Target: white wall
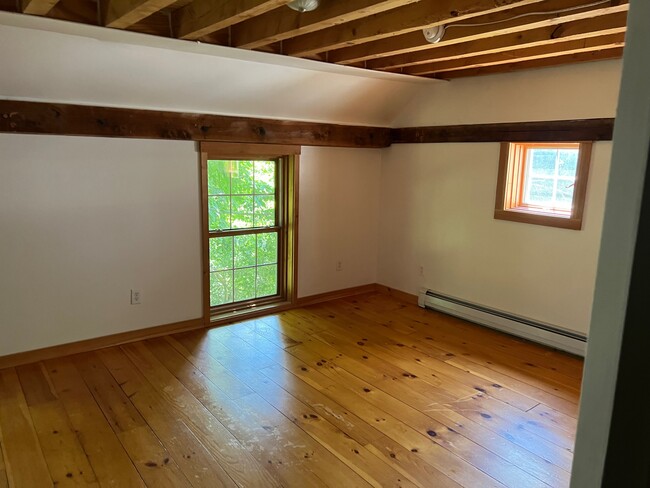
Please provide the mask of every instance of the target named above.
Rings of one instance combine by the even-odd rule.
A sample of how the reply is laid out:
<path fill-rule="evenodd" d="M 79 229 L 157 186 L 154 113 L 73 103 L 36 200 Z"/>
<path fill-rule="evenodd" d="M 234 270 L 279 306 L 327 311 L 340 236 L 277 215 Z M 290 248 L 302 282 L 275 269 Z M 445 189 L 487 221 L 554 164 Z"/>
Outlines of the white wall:
<path fill-rule="evenodd" d="M 454 296 L 584 333 L 588 330 L 611 149 L 611 143 L 594 144 L 583 230 L 574 231 L 493 219 L 499 152 L 499 143 L 481 144 L 439 144 L 395 145 L 385 151 L 382 169 L 381 242 L 379 280 L 383 284 L 415 294 L 421 286 Z"/>
<path fill-rule="evenodd" d="M 201 317 L 201 263 L 199 173 L 195 146 L 190 142 L 131 140 L 1 134 L 0 139 L 0 315 L 0 355 Z M 130 288 L 142 290 L 142 305 L 130 305 Z"/>
<path fill-rule="evenodd" d="M 602 142 L 594 145 L 583 231 L 573 231 L 493 219 L 499 152 L 499 144 L 430 144 L 394 145 L 383 153 L 382 172 L 379 282 L 413 294 L 422 286 L 447 294 L 586 334 L 589 326 L 611 149 L 611 143 Z M 620 62 L 612 61 L 458 80 L 441 87 L 437 86 L 415 99 L 397 122 L 400 126 L 614 117 L 620 73 Z"/>
<path fill-rule="evenodd" d="M 17 352 L 202 317 L 201 268 L 200 193 L 198 155 L 193 142 L 0 134 L 0 356 Z M 299 296 L 303 296 L 376 282 L 379 181 L 381 165 L 379 150 L 304 148 L 301 159 L 300 200 Z M 130 305 L 130 289 L 137 288 L 142 292 L 142 305 Z M 343 270 L 335 271 L 339 259 Z"/>
<path fill-rule="evenodd" d="M 63 22 L 51 19 L 0 12 L 0 98 L 24 99 L 78 104 L 223 114 L 355 124 L 388 126 L 392 120 L 418 91 L 419 87 L 440 84 L 439 81 L 376 72 L 271 54 L 145 35 L 121 30 Z M 368 104 L 369 99 L 382 102 Z"/>
<path fill-rule="evenodd" d="M 504 74 L 456 79 L 450 82 L 431 86 L 423 86 L 392 122 L 393 127 L 535 121 L 611 117 L 615 116 L 621 72 L 621 60 L 611 60 L 508 73 Z"/>
<path fill-rule="evenodd" d="M 375 149 L 311 148 L 305 147 L 301 157 L 299 204 L 299 296 L 307 296 L 377 282 L 377 273 L 379 210 L 379 195 L 381 168 L 381 151 Z M 335 270 L 340 260 L 341 271 Z"/>

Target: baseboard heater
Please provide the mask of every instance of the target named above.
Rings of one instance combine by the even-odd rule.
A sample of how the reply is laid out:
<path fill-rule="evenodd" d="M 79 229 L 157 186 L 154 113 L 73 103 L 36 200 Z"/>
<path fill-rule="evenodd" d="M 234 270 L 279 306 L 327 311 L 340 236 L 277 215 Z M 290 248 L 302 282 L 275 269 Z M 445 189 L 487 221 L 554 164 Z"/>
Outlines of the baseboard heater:
<path fill-rule="evenodd" d="M 587 338 L 586 336 L 555 326 L 469 302 L 453 297 L 444 295 L 424 288 L 418 295 L 418 305 L 423 308 L 428 308 L 461 318 L 477 324 L 482 325 L 536 342 L 581 356 L 585 356 Z"/>

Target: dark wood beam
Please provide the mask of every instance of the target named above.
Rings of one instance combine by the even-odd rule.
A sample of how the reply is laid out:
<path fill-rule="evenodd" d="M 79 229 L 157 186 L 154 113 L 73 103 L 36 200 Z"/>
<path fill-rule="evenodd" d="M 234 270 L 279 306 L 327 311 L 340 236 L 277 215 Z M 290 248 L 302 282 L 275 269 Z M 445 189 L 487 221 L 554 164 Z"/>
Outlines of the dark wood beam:
<path fill-rule="evenodd" d="M 159 111 L 8 100 L 0 100 L 0 133 L 20 133 L 112 137 L 253 143 L 263 143 L 349 147 L 387 147 L 390 143 L 390 130 L 386 128 L 357 126 L 203 114 L 168 112 Z"/>
<path fill-rule="evenodd" d="M 391 130 L 391 143 L 443 143 L 474 142 L 555 142 L 596 141 L 611 140 L 614 122 L 612 118 L 571 120 L 485 124 L 399 128 Z"/>

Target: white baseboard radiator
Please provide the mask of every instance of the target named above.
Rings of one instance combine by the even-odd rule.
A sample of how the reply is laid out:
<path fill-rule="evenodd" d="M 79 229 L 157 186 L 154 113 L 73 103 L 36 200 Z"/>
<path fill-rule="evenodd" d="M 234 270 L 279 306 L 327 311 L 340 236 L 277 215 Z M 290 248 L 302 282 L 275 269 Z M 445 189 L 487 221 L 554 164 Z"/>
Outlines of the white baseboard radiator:
<path fill-rule="evenodd" d="M 420 307 L 431 309 L 455 316 L 477 324 L 482 325 L 536 342 L 581 356 L 585 356 L 587 336 L 552 325 L 536 321 L 530 319 L 444 295 L 427 289 L 422 289 L 418 295 L 418 303 Z"/>

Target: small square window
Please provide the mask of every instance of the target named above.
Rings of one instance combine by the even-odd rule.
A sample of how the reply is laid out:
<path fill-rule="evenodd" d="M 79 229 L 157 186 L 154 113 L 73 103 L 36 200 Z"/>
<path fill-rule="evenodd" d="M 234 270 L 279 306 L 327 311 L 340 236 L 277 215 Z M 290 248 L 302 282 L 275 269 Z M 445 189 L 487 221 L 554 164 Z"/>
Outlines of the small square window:
<path fill-rule="evenodd" d="M 591 154 L 591 143 L 587 142 L 575 143 L 502 143 L 501 151 L 494 218 L 499 219 L 578 230 L 582 228 L 582 221 Z"/>

